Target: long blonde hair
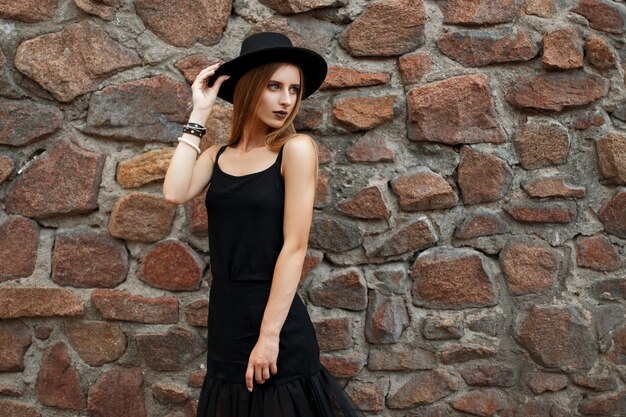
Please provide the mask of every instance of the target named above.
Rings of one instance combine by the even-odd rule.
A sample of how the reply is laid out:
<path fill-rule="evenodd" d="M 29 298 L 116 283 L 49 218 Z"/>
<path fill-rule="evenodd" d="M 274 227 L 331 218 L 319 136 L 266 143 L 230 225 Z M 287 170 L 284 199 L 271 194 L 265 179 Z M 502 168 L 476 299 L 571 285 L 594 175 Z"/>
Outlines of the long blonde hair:
<path fill-rule="evenodd" d="M 238 81 L 233 93 L 233 113 L 230 136 L 227 143 L 230 147 L 240 141 L 246 124 L 252 125 L 256 117 L 262 94 L 275 71 L 286 63 L 273 62 L 266 64 L 260 65 L 246 72 Z M 265 137 L 265 144 L 275 152 L 290 139 L 297 134 L 293 122 L 300 108 L 305 82 L 301 68 L 297 66 L 300 76 L 301 84 L 293 110 L 288 117 L 282 127 L 271 130 Z M 316 156 L 316 168 L 315 179 L 317 184 L 318 172 L 318 146 L 313 140 Z"/>

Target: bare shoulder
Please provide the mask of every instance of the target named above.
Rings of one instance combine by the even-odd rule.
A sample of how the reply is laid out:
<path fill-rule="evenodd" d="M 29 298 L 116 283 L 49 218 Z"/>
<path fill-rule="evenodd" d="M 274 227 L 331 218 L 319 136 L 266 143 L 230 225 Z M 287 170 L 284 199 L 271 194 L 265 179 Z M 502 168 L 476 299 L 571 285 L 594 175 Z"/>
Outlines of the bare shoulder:
<path fill-rule="evenodd" d="M 297 134 L 289 139 L 283 146 L 283 174 L 286 178 L 290 177 L 289 172 L 294 173 L 295 177 L 306 176 L 315 172 L 317 161 L 317 149 L 313 140 L 309 135 L 303 134 Z"/>
<path fill-rule="evenodd" d="M 215 145 L 211 146 L 204 151 L 199 158 L 199 160 L 201 159 L 208 163 L 210 161 L 212 166 L 215 162 L 216 156 L 218 152 L 222 145 L 216 144 L 218 145 Z"/>
<path fill-rule="evenodd" d="M 303 134 L 297 134 L 289 139 L 284 145 L 284 152 L 287 156 L 287 158 L 300 160 L 313 158 L 314 160 L 317 151 L 315 146 L 314 141 L 309 135 Z"/>

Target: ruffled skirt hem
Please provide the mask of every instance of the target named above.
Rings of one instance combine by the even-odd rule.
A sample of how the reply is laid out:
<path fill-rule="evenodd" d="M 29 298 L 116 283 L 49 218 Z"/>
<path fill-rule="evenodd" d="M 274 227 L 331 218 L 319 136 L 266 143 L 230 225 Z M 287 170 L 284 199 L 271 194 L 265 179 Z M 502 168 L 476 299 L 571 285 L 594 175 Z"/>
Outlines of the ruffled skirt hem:
<path fill-rule="evenodd" d="M 307 377 L 298 377 L 270 384 L 255 384 L 252 392 L 247 391 L 245 384 L 234 383 L 215 378 L 207 374 L 202 387 L 198 406 L 197 417 L 365 417 L 355 404 L 326 368 L 322 365 L 319 371 Z"/>

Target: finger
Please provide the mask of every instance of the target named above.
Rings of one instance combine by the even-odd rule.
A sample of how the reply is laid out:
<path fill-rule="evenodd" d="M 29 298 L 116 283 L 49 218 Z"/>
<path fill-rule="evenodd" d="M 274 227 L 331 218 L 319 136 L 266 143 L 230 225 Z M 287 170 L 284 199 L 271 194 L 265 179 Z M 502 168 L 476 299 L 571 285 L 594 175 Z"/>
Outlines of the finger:
<path fill-rule="evenodd" d="M 214 71 L 218 69 L 221 64 L 217 63 L 203 69 L 201 72 L 206 71 Z"/>
<path fill-rule="evenodd" d="M 196 79 L 193 81 L 199 80 L 203 80 L 209 77 L 217 71 L 217 70 L 221 64 L 213 64 L 213 65 L 206 67 L 199 72 L 196 76 Z"/>
<path fill-rule="evenodd" d="M 273 362 L 270 367 L 271 369 L 272 374 L 277 374 L 278 370 L 277 371 L 277 366 L 276 362 Z"/>
<path fill-rule="evenodd" d="M 230 75 L 222 75 L 217 78 L 214 84 L 214 85 L 221 86 L 221 84 L 231 77 Z"/>
<path fill-rule="evenodd" d="M 221 63 L 217 62 L 218 63 L 214 63 L 202 69 L 201 71 L 205 71 L 213 69 L 215 69 L 221 65 Z"/>
<path fill-rule="evenodd" d="M 248 367 L 247 369 L 245 378 L 246 384 L 247 389 L 251 392 L 252 392 L 253 386 L 253 381 L 252 381 L 254 369 L 252 365 L 248 363 Z"/>
<path fill-rule="evenodd" d="M 255 369 L 255 375 L 257 383 L 261 384 L 264 382 L 263 375 L 262 367 L 260 366 L 256 366 Z"/>
<path fill-rule="evenodd" d="M 201 71 L 200 71 L 196 77 L 196 80 L 203 80 L 213 75 L 217 69 L 218 68 L 206 68 Z"/>
<path fill-rule="evenodd" d="M 266 380 L 270 378 L 270 372 L 269 367 L 266 366 L 265 368 L 264 366 L 262 371 L 264 380 Z"/>
<path fill-rule="evenodd" d="M 215 74 L 211 71 L 204 76 L 198 76 L 196 79 L 200 85 L 199 89 L 200 88 L 204 89 L 205 87 L 210 89 L 215 88 L 219 89 L 224 81 L 231 77 L 228 75 L 222 75 L 213 81 L 213 85 L 209 83 L 209 78 Z"/>

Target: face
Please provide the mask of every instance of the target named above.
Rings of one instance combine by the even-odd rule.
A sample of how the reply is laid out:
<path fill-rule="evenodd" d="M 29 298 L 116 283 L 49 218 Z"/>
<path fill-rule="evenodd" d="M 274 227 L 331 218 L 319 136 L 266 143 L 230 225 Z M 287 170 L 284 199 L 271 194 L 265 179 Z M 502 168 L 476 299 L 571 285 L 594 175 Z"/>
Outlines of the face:
<path fill-rule="evenodd" d="M 295 106 L 301 85 L 300 80 L 300 75 L 298 67 L 292 64 L 284 64 L 275 71 L 262 92 L 261 99 L 257 113 L 257 118 L 265 125 L 273 129 L 282 127 L 284 123 L 292 112 Z"/>

